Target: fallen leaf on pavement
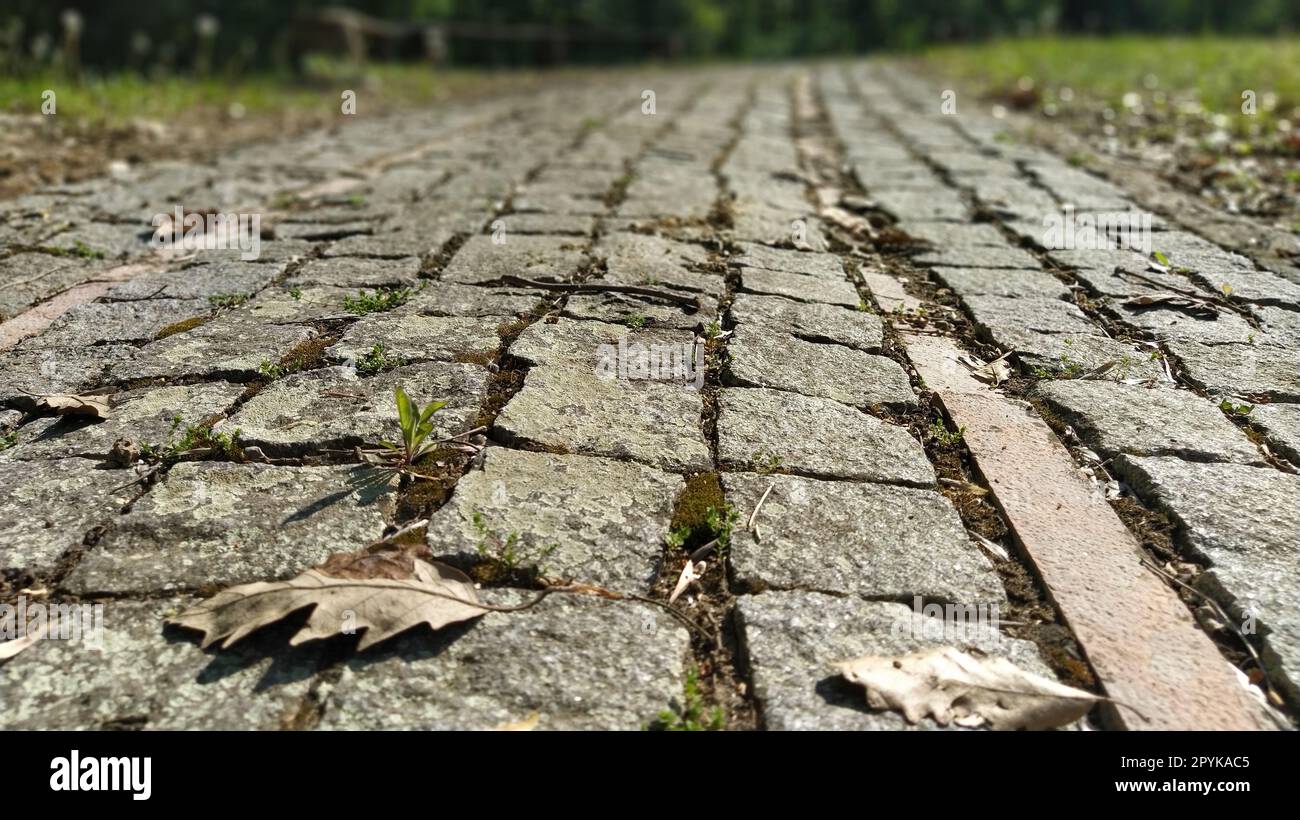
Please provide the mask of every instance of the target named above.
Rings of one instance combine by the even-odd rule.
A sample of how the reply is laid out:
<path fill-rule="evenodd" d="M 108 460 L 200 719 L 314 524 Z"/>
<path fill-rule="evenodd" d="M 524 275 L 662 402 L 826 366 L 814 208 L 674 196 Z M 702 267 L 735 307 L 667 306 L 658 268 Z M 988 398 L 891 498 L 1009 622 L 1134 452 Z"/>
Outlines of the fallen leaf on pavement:
<path fill-rule="evenodd" d="M 995 388 L 1012 377 L 1012 370 L 1006 360 L 1012 351 L 1008 351 L 995 360 L 985 363 L 972 356 L 964 354 L 958 359 L 970 370 L 972 376 L 978 380 L 992 384 Z"/>
<path fill-rule="evenodd" d="M 259 628 L 305 608 L 313 608 L 309 619 L 290 640 L 290 645 L 365 630 L 357 647 L 359 651 L 423 622 L 436 629 L 485 614 L 471 580 L 457 569 L 413 555 L 408 547 L 335 554 L 324 563 L 288 581 L 251 583 L 233 587 L 174 617 L 167 622 L 204 632 L 203 648 L 223 639 L 220 648 L 226 648 Z"/>
<path fill-rule="evenodd" d="M 868 703 L 874 709 L 898 709 L 913 725 L 928 715 L 943 727 L 951 723 L 969 727 L 986 724 L 994 730 L 1043 729 L 1065 725 L 1085 715 L 1100 698 L 1092 694 L 1025 671 L 1002 657 L 977 657 L 950 646 L 924 650 L 897 657 L 866 656 L 835 665 L 847 680 L 864 686 Z"/>
<path fill-rule="evenodd" d="M 66 415 L 83 416 L 100 419 L 107 419 L 111 412 L 107 399 L 101 396 L 84 396 L 69 394 L 54 394 L 40 397 L 36 407 L 40 409 L 47 409 L 59 415 Z"/>

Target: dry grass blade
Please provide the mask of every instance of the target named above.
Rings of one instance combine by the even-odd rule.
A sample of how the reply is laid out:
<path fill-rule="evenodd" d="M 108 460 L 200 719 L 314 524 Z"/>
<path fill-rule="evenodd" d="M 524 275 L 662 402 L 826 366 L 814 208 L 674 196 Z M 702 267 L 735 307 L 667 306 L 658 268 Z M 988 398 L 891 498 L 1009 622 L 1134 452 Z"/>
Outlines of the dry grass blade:
<path fill-rule="evenodd" d="M 0 662 L 14 657 L 34 645 L 45 636 L 48 627 L 43 621 L 40 626 L 29 631 L 24 635 L 0 644 Z"/>

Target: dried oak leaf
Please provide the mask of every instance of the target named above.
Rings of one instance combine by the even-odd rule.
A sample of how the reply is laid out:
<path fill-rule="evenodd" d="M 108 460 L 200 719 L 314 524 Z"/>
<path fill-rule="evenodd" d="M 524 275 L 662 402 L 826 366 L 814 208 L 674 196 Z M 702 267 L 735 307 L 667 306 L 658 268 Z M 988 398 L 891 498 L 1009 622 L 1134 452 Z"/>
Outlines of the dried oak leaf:
<path fill-rule="evenodd" d="M 100 419 L 107 419 L 111 411 L 107 398 L 102 396 L 85 396 L 69 394 L 53 394 L 40 397 L 37 404 L 38 408 L 49 410 L 59 415 L 68 415 L 83 416 Z"/>
<path fill-rule="evenodd" d="M 357 647 L 359 651 L 424 622 L 435 630 L 485 613 L 470 578 L 452 567 L 413 556 L 402 548 L 332 555 L 326 562 L 288 581 L 251 583 L 232 587 L 174 617 L 167 622 L 204 632 L 203 648 L 221 640 L 220 649 L 228 647 L 259 628 L 275 622 L 305 608 L 313 608 L 308 620 L 290 640 L 291 645 L 333 636 L 348 630 L 365 630 Z"/>
<path fill-rule="evenodd" d="M 897 657 L 866 656 L 835 665 L 847 680 L 864 686 L 869 707 L 900 710 L 911 724 L 930 714 L 943 727 L 953 722 L 970 728 L 986 724 L 994 730 L 1043 729 L 1065 725 L 1085 715 L 1100 697 L 1025 671 L 1001 657 L 977 657 L 950 646 L 924 650 Z"/>

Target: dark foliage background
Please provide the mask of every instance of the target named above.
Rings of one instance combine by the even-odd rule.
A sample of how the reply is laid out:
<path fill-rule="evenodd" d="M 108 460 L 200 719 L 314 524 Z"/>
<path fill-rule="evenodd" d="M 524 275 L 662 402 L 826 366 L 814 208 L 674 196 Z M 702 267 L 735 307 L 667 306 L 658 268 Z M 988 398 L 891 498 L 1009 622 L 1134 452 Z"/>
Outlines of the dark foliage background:
<path fill-rule="evenodd" d="M 1041 32 L 1108 34 L 1122 32 L 1271 34 L 1294 31 L 1300 22 L 1300 0 L 888 0 L 497 0 L 148 0 L 111 0 L 68 2 L 57 0 L 4 0 L 0 5 L 0 30 L 29 53 L 31 41 L 43 33 L 54 46 L 62 41 L 61 13 L 72 7 L 86 20 L 81 40 L 82 60 L 86 66 L 114 67 L 145 59 L 131 52 L 132 38 L 148 34 L 150 57 L 182 68 L 194 62 L 196 17 L 210 13 L 221 25 L 215 44 L 217 60 L 269 66 L 282 57 L 280 46 L 302 11 L 342 5 L 391 21 L 489 24 L 500 27 L 534 25 L 531 37 L 450 37 L 451 61 L 466 64 L 524 64 L 544 62 L 611 62 L 663 57 L 774 58 L 853 53 L 884 48 L 910 48 L 932 43 Z M 549 40 L 561 29 L 570 40 L 559 50 Z"/>

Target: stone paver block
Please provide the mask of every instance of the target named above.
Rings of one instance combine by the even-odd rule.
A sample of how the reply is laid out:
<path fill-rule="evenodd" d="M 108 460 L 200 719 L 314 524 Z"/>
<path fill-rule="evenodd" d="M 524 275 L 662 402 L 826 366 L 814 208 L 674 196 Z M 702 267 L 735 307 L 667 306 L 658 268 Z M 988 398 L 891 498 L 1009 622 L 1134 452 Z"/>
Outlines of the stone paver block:
<path fill-rule="evenodd" d="M 144 495 L 82 560 L 65 583 L 74 593 L 134 593 L 228 585 L 289 578 L 324 560 L 331 553 L 358 549 L 378 538 L 391 517 L 395 494 L 389 474 L 367 467 L 292 467 L 214 462 L 184 462 L 173 466 L 161 483 Z"/>
<path fill-rule="evenodd" d="M 591 215 L 556 213 L 535 213 L 517 213 L 499 217 L 507 234 L 550 234 L 588 236 L 595 230 L 596 217 Z"/>
<path fill-rule="evenodd" d="M 526 563 L 543 566 L 547 575 L 629 590 L 646 590 L 657 575 L 663 542 L 668 532 L 675 497 L 683 485 L 680 477 L 636 464 L 596 458 L 490 448 L 481 465 L 461 478 L 450 501 L 435 514 L 428 528 L 428 542 L 435 555 L 456 555 L 475 561 L 480 543 L 506 542 L 513 533 L 518 535 L 517 548 Z M 555 551 L 543 558 L 541 552 L 553 546 Z"/>
<path fill-rule="evenodd" d="M 1244 319 L 1235 313 L 1223 312 L 1213 319 L 1202 319 L 1180 311 L 1161 309 L 1140 309 L 1120 304 L 1114 311 L 1123 322 L 1146 331 L 1156 338 L 1162 340 L 1192 341 L 1206 344 L 1248 343 L 1260 334 Z"/>
<path fill-rule="evenodd" d="M 1002 655 L 1025 670 L 1052 677 L 1033 643 L 1007 638 L 995 641 L 989 632 L 972 626 L 945 631 L 944 626 L 900 603 L 863 601 L 854 597 L 836 597 L 812 591 L 775 591 L 739 597 L 736 611 L 741 640 L 748 657 L 753 683 L 753 694 L 761 706 L 765 727 L 770 730 L 884 730 L 940 728 L 928 717 L 912 728 L 899 712 L 869 710 L 863 688 L 843 680 L 833 664 L 866 655 L 897 656 L 933 646 L 950 645 Z"/>
<path fill-rule="evenodd" d="M 1075 304 L 1057 299 L 1028 297 L 1016 298 L 993 296 L 963 296 L 962 299 L 977 325 L 988 330 L 996 339 L 997 331 L 1002 328 L 1012 328 L 1047 333 L 1086 335 L 1096 335 L 1100 331 Z"/>
<path fill-rule="evenodd" d="M 732 318 L 743 327 L 749 325 L 779 329 L 807 341 L 835 343 L 872 353 L 879 352 L 883 344 L 883 324 L 879 317 L 861 310 L 847 310 L 834 305 L 798 302 L 778 297 L 741 294 L 734 299 L 730 310 Z"/>
<path fill-rule="evenodd" d="M 210 314 L 215 308 L 206 300 L 151 299 L 131 302 L 92 303 L 75 306 L 57 320 L 42 334 L 26 341 L 23 349 L 64 348 L 86 347 L 108 343 L 138 343 L 151 341 L 158 332 L 171 325 Z"/>
<path fill-rule="evenodd" d="M 102 640 L 44 640 L 0 668 L 0 685 L 6 692 L 5 708 L 0 711 L 0 729 L 57 730 L 145 729 L 158 730 L 243 730 L 284 728 L 295 716 L 320 663 L 318 647 L 286 647 L 293 629 L 275 625 L 224 651 L 203 652 L 198 646 L 195 633 L 163 626 L 165 618 L 197 603 L 197 599 L 180 598 L 157 601 L 110 600 L 104 604 Z"/>
<path fill-rule="evenodd" d="M 833 254 L 798 251 L 778 248 L 752 243 L 740 243 L 741 252 L 730 260 L 733 266 L 822 277 L 836 282 L 845 278 L 845 273 L 842 261 Z"/>
<path fill-rule="evenodd" d="M 92 263 L 87 260 L 34 252 L 30 253 L 17 253 L 0 259 L 0 321 L 5 321 L 25 311 L 32 306 L 68 288 L 90 279 L 105 263 Z"/>
<path fill-rule="evenodd" d="M 1060 380 L 1041 384 L 1035 392 L 1054 412 L 1075 429 L 1087 444 L 1107 458 L 1122 453 L 1140 456 L 1177 456 L 1188 460 L 1263 463 L 1262 454 L 1215 404 L 1189 391 L 1160 387 L 1151 388 L 1099 380 Z"/>
<path fill-rule="evenodd" d="M 752 592 L 764 589 L 811 589 L 837 594 L 853 594 L 876 599 L 907 599 L 917 595 L 928 601 L 1006 605 L 1000 577 L 969 538 L 953 506 L 936 491 L 857 482 L 815 480 L 793 476 L 726 473 L 722 479 L 727 498 L 746 522 L 769 486 L 773 487 L 756 517 L 757 533 L 739 531 L 734 535 L 730 556 L 736 579 Z"/>
<path fill-rule="evenodd" d="M 114 394 L 111 399 L 111 413 L 108 419 L 98 420 L 68 416 L 40 418 L 25 425 L 20 430 L 20 445 L 0 453 L 0 460 L 73 457 L 106 460 L 117 439 L 127 439 L 138 445 L 147 445 L 159 450 L 183 436 L 186 428 L 225 413 L 246 389 L 241 385 L 217 382 L 196 385 L 138 389 Z"/>
<path fill-rule="evenodd" d="M 113 288 L 106 296 L 107 300 L 175 299 L 180 300 L 203 299 L 233 294 L 255 294 L 268 286 L 284 269 L 286 265 L 236 261 L 216 261 L 174 270 L 143 274 Z"/>
<path fill-rule="evenodd" d="M 34 407 L 37 396 L 58 393 L 79 393 L 106 385 L 111 367 L 131 363 L 137 351 L 128 345 L 103 345 L 87 348 L 21 348 L 0 354 L 0 402 L 27 409 Z"/>
<path fill-rule="evenodd" d="M 962 221 L 969 220 L 971 216 L 969 208 L 953 189 L 884 189 L 872 188 L 872 196 L 880 206 L 900 220 L 939 220 Z"/>
<path fill-rule="evenodd" d="M 309 327 L 297 325 L 270 325 L 226 317 L 171 335 L 140 348 L 133 359 L 113 366 L 108 373 L 114 381 L 123 382 L 135 379 L 204 377 L 249 380 L 257 378 L 264 363 L 277 363 L 297 346 L 315 337 L 317 332 Z"/>
<path fill-rule="evenodd" d="M 1023 329 L 1007 324 L 991 329 L 990 335 L 1002 349 L 1015 351 L 1015 357 L 1031 376 L 1045 378 L 1077 378 L 1108 364 L 1113 366 L 1103 376 L 1109 380 L 1144 379 L 1168 382 L 1161 362 L 1150 349 L 1098 335 L 1083 335 L 1046 333 Z"/>
<path fill-rule="evenodd" d="M 615 233 L 602 239 L 593 250 L 593 255 L 606 261 L 606 273 L 602 280 L 621 285 L 642 286 L 665 286 L 673 289 L 713 293 L 721 291 L 723 283 L 720 275 L 697 270 L 709 262 L 709 252 L 699 245 L 675 241 L 663 237 L 634 233 Z"/>
<path fill-rule="evenodd" d="M 411 256 L 392 260 L 353 258 L 310 259 L 284 282 L 286 287 L 326 286 L 357 289 L 413 287 L 417 284 L 421 264 L 418 257 Z"/>
<path fill-rule="evenodd" d="M 507 237 L 502 244 L 494 244 L 492 236 L 471 236 L 458 251 L 441 275 L 441 281 L 466 284 L 480 284 L 489 283 L 510 275 L 532 280 L 568 281 L 589 263 L 583 249 L 585 241 L 576 237 L 520 235 Z"/>
<path fill-rule="evenodd" d="M 519 288 L 490 288 L 444 282 L 436 282 L 420 290 L 403 305 L 395 310 L 399 313 L 419 313 L 429 315 L 464 317 L 474 316 L 501 317 L 503 322 L 510 317 L 525 314 L 537 308 L 543 298 L 554 298 L 556 294 L 539 290 L 531 290 Z"/>
<path fill-rule="evenodd" d="M 493 432 L 510 442 L 530 443 L 568 453 L 631 459 L 663 469 L 678 471 L 707 469 L 711 458 L 700 424 L 704 406 L 701 393 L 689 384 L 598 377 L 594 370 L 557 366 L 536 366 L 528 372 L 523 387 L 497 417 Z"/>
<path fill-rule="evenodd" d="M 854 285 L 846 279 L 835 279 L 773 271 L 759 268 L 743 268 L 741 272 L 741 289 L 750 292 L 785 297 L 803 302 L 822 303 L 858 308 L 863 302 Z"/>
<path fill-rule="evenodd" d="M 1000 247 L 946 247 L 922 253 L 915 257 L 916 263 L 937 267 L 1031 269 L 1038 268 L 1038 263 L 1034 256 L 1026 251 L 1009 246 L 1001 248 Z"/>
<path fill-rule="evenodd" d="M 717 299 L 702 295 L 698 298 L 703 308 L 696 310 L 663 301 L 619 293 L 599 294 L 575 294 L 568 299 L 563 310 L 563 316 L 609 323 L 622 323 L 634 328 L 669 328 L 683 330 L 705 329 L 712 323 L 717 315 Z"/>
<path fill-rule="evenodd" d="M 1215 395 L 1261 395 L 1271 401 L 1300 402 L 1300 370 L 1296 366 L 1296 353 L 1279 353 L 1278 349 L 1246 344 L 1207 345 L 1195 342 L 1172 341 L 1167 344 L 1168 350 L 1178 361 L 1182 374 L 1193 385 Z"/>
<path fill-rule="evenodd" d="M 436 360 L 441 361 L 483 361 L 494 356 L 500 344 L 495 317 L 438 317 L 417 315 L 391 316 L 384 314 L 372 314 L 350 326 L 338 343 L 328 349 L 328 355 L 335 360 L 353 363 L 370 353 L 377 344 L 388 356 L 411 362 Z"/>
<path fill-rule="evenodd" d="M 994 296 L 1006 298 L 1030 297 L 1040 299 L 1063 300 L 1069 298 L 1070 293 L 1068 288 L 1048 272 L 1040 270 L 1014 270 L 959 268 L 946 267 L 934 269 L 934 275 L 959 296 Z"/>
<path fill-rule="evenodd" d="M 1140 496 L 1169 514 L 1178 526 L 1177 537 L 1184 546 L 1206 559 L 1211 566 L 1198 578 L 1198 586 L 1224 604 L 1232 615 L 1244 618 L 1247 611 L 1253 612 L 1265 641 L 1264 660 L 1277 682 L 1294 697 L 1300 693 L 1300 616 L 1294 603 L 1300 599 L 1300 579 L 1295 570 L 1300 554 L 1294 535 L 1300 530 L 1300 477 L 1270 467 L 1186 462 L 1175 458 L 1141 458 L 1124 456 L 1115 461 L 1118 471 Z"/>
<path fill-rule="evenodd" d="M 297 456 L 325 450 L 347 450 L 358 445 L 377 445 L 382 441 L 399 442 L 401 436 L 394 395 L 399 384 L 421 406 L 436 400 L 448 403 L 432 417 L 434 436 L 441 438 L 469 430 L 474 424 L 486 385 L 487 371 L 479 365 L 443 362 L 427 362 L 405 366 L 367 378 L 360 378 L 351 367 L 332 367 L 293 374 L 270 384 L 243 405 L 235 415 L 213 428 L 220 433 L 235 434 L 241 446 L 259 446 L 267 456 Z"/>
<path fill-rule="evenodd" d="M 893 426 L 846 405 L 831 400 L 760 388 L 731 388 L 719 392 L 718 447 L 720 463 L 733 470 L 765 468 L 778 459 L 782 470 L 817 477 L 858 479 L 926 487 L 935 484 L 934 472 L 920 444 L 903 428 Z"/>
<path fill-rule="evenodd" d="M 321 724 L 322 729 L 490 729 L 538 715 L 538 729 L 606 729 L 637 730 L 654 721 L 660 712 L 681 701 L 689 638 L 684 628 L 663 613 L 636 603 L 552 596 L 534 608 L 516 613 L 489 613 L 465 627 L 451 627 L 430 638 L 426 630 L 417 630 L 351 660 L 328 698 Z"/>
<path fill-rule="evenodd" d="M 916 399 L 906 373 L 898 363 L 889 358 L 833 344 L 819 344 L 788 335 L 781 330 L 750 323 L 739 327 L 727 345 L 727 373 L 733 383 L 756 387 L 770 387 L 802 394 L 827 398 L 858 407 L 878 405 L 902 406 L 915 403 Z"/>
<path fill-rule="evenodd" d="M 0 567 L 45 570 L 53 567 L 67 549 L 80 545 L 91 530 L 112 523 L 122 508 L 140 492 L 138 486 L 121 487 L 130 481 L 130 475 L 119 470 L 103 470 L 92 460 L 69 458 L 34 463 L 14 462 L 0 464 L 0 519 L 6 523 L 0 530 Z"/>

